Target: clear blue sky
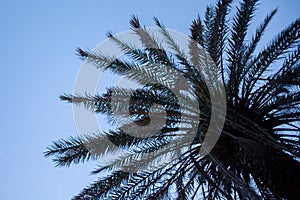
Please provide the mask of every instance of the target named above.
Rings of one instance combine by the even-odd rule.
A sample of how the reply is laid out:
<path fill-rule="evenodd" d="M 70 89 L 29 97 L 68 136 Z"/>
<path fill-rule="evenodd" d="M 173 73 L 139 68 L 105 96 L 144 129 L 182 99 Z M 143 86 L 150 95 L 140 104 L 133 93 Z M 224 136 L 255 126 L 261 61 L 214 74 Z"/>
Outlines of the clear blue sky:
<path fill-rule="evenodd" d="M 59 0 L 37 1 L 30 0 L 24 1 L 9 0 L 1 2 L 0 15 L 1 82 L 0 86 L 1 96 L 0 100 L 1 110 L 0 171 L 0 200 L 15 200 L 19 199 L 28 200 L 60 200 L 69 199 L 81 189 L 97 177 L 87 176 L 94 165 L 80 165 L 69 168 L 55 168 L 50 159 L 43 158 L 43 153 L 45 149 L 52 141 L 72 135 L 76 135 L 71 106 L 59 101 L 58 96 L 63 93 L 72 91 L 74 81 L 81 62 L 74 54 L 76 47 L 87 48 L 91 49 L 105 39 L 105 34 L 109 29 L 116 33 L 129 29 L 128 20 L 132 14 L 137 14 L 143 23 L 153 26 L 152 17 L 157 16 L 167 27 L 187 34 L 189 26 L 198 13 L 202 13 L 206 4 L 212 1 L 204 0 L 175 1 L 169 0 L 140 1 L 136 0 L 120 1 L 99 1 L 93 0 L 81 1 Z M 265 38 L 269 38 L 299 16 L 300 10 L 300 4 L 298 0 L 264 0 L 259 7 L 259 12 L 256 19 L 261 19 L 267 12 L 278 6 L 279 10 Z"/>

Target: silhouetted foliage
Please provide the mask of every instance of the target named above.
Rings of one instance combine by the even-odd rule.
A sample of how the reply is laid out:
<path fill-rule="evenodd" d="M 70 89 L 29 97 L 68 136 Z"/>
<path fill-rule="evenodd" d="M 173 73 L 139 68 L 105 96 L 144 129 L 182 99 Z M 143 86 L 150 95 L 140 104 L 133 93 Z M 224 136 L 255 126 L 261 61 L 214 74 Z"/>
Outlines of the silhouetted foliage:
<path fill-rule="evenodd" d="M 120 149 L 130 150 L 131 154 L 112 159 L 109 163 L 94 170 L 91 174 L 100 174 L 99 180 L 82 190 L 74 199 L 225 199 L 296 199 L 300 197 L 300 168 L 299 164 L 300 118 L 300 69 L 299 65 L 300 51 L 299 41 L 300 33 L 300 20 L 296 19 L 258 52 L 257 48 L 262 37 L 277 10 L 271 11 L 253 33 L 249 33 L 249 25 L 254 15 L 258 0 L 242 0 L 236 9 L 231 8 L 231 0 L 220 0 L 213 6 L 208 6 L 203 19 L 199 17 L 193 21 L 190 30 L 192 39 L 203 46 L 221 72 L 220 77 L 226 88 L 227 112 L 224 126 L 218 142 L 207 156 L 201 158 L 199 151 L 210 121 L 210 101 L 206 84 L 180 49 L 171 54 L 167 52 L 146 28 L 142 27 L 138 18 L 133 16 L 130 23 L 132 29 L 144 45 L 146 49 L 136 49 L 122 42 L 109 32 L 108 37 L 117 44 L 127 57 L 127 59 L 112 59 L 102 54 L 78 49 L 78 53 L 84 60 L 93 64 L 101 70 L 108 70 L 119 75 L 126 75 L 138 82 L 143 82 L 144 77 L 129 71 L 136 68 L 139 72 L 152 73 L 141 67 L 146 64 L 155 68 L 162 64 L 170 66 L 184 76 L 196 94 L 200 111 L 198 131 L 194 133 L 195 139 L 181 156 L 173 162 L 160 168 L 133 173 L 126 172 L 122 167 L 132 165 L 148 165 L 139 156 L 144 153 L 157 151 L 174 140 L 182 122 L 189 123 L 180 113 L 186 110 L 193 112 L 193 105 L 179 106 L 177 97 L 169 90 L 161 85 L 149 84 L 135 91 L 132 96 L 130 111 L 133 121 L 138 124 L 149 123 L 149 109 L 154 104 L 161 104 L 167 113 L 166 125 L 158 133 L 150 137 L 142 138 L 133 137 L 120 129 L 113 130 L 84 137 L 80 136 L 54 142 L 45 152 L 45 156 L 53 156 L 56 166 L 66 166 L 99 159 L 112 149 L 101 149 L 101 142 L 108 139 Z M 111 103 L 112 91 L 120 100 L 128 93 L 128 89 L 120 88 L 109 88 L 106 93 L 99 95 L 62 95 L 61 100 L 85 107 L 93 112 L 106 115 L 112 119 Z M 176 42 L 167 34 L 167 30 L 158 19 L 154 17 L 154 21 L 165 37 L 166 42 L 176 50 Z M 235 12 L 231 21 L 228 17 L 229 12 Z M 185 127 L 184 131 L 189 132 L 190 127 Z M 196 60 L 198 55 L 189 55 Z M 157 76 L 164 76 L 164 72 L 160 72 Z"/>

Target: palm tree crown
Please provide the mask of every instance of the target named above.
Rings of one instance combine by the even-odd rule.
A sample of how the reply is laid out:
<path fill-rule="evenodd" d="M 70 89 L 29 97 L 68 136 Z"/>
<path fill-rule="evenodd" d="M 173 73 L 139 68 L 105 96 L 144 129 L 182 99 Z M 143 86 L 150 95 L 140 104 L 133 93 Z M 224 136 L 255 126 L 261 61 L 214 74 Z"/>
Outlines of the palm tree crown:
<path fill-rule="evenodd" d="M 134 137 L 119 127 L 107 132 L 59 140 L 48 147 L 45 156 L 54 156 L 54 162 L 59 166 L 68 166 L 91 160 L 97 160 L 112 149 L 101 146 L 105 140 L 111 141 L 116 147 L 130 151 L 130 154 L 122 155 L 95 169 L 92 173 L 100 176 L 98 180 L 81 191 L 74 199 L 202 199 L 297 199 L 300 195 L 299 143 L 300 139 L 300 69 L 299 65 L 300 51 L 299 43 L 300 33 L 300 19 L 295 20 L 282 31 L 267 45 L 259 51 L 257 47 L 272 18 L 276 13 L 276 9 L 269 13 L 253 33 L 249 33 L 249 26 L 259 0 L 241 0 L 231 20 L 228 16 L 231 10 L 232 0 L 220 0 L 213 6 L 208 6 L 202 19 L 198 18 L 192 22 L 190 39 L 197 42 L 189 45 L 191 55 L 186 55 L 178 46 L 162 23 L 155 17 L 154 21 L 167 43 L 174 51 L 169 53 L 146 28 L 141 26 L 137 17 L 133 16 L 130 23 L 133 32 L 139 37 L 145 48 L 136 49 L 108 32 L 108 37 L 124 52 L 125 58 L 112 59 L 100 52 L 91 52 L 78 49 L 79 55 L 86 61 L 103 70 L 109 70 L 116 74 L 127 76 L 141 84 L 146 79 L 157 79 L 164 74 L 163 70 L 156 76 L 152 69 L 158 66 L 169 66 L 184 77 L 194 93 L 198 103 L 191 105 L 178 105 L 179 97 L 163 85 L 150 83 L 132 92 L 129 110 L 133 121 L 139 125 L 149 124 L 151 120 L 149 113 L 151 105 L 160 104 L 167 114 L 165 126 L 154 135 L 147 137 Z M 212 113 L 209 86 L 203 79 L 200 72 L 195 69 L 196 65 L 200 65 L 204 55 L 208 55 L 213 61 L 220 73 L 211 75 L 219 79 L 225 88 L 227 105 L 225 121 L 220 137 L 212 150 L 205 156 L 200 156 L 199 152 L 208 131 Z M 120 118 L 124 117 L 121 111 L 117 116 L 113 116 L 111 101 L 113 97 L 120 100 L 118 106 L 122 107 L 122 101 L 128 93 L 128 89 L 111 87 L 103 95 L 63 95 L 60 99 L 80 106 L 82 105 L 94 112 L 107 115 L 112 122 L 114 117 Z M 166 165 L 150 170 L 131 172 L 123 170 L 127 167 L 139 165 L 149 166 L 155 161 L 142 159 L 141 154 L 150 153 L 161 156 L 160 151 L 164 146 L 168 145 L 180 135 L 193 132 L 192 144 L 175 144 L 186 147 L 179 157 Z M 198 108 L 201 112 L 198 117 L 196 129 L 192 129 L 191 123 L 182 113 L 191 113 Z M 197 45 L 201 45 L 205 51 L 201 53 Z"/>

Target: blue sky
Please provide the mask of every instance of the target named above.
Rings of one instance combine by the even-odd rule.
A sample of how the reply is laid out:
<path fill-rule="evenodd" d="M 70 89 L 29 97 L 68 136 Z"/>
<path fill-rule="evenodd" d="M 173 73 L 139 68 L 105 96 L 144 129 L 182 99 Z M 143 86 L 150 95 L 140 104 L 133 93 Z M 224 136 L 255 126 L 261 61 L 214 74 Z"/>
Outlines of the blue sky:
<path fill-rule="evenodd" d="M 76 135 L 71 106 L 59 101 L 58 96 L 65 92 L 71 92 L 81 61 L 74 53 L 77 47 L 88 48 L 92 49 L 105 39 L 105 34 L 109 29 L 116 33 L 129 29 L 128 21 L 132 14 L 137 14 L 145 25 L 153 26 L 152 17 L 156 16 L 169 28 L 188 34 L 188 27 L 199 12 L 201 14 L 209 0 L 172 1 L 168 0 L 139 1 L 135 0 L 121 1 L 72 1 L 68 0 L 64 1 L 53 0 L 43 1 L 21 1 L 11 0 L 1 2 L 0 13 L 1 85 L 1 96 L 0 101 L 1 111 L 0 170 L 0 199 L 7 200 L 21 199 L 28 200 L 42 199 L 49 200 L 69 199 L 97 177 L 87 176 L 94 165 L 90 164 L 79 165 L 68 168 L 55 168 L 50 158 L 43 158 L 43 153 L 45 149 L 52 141 L 72 135 Z M 274 8 L 279 7 L 279 11 L 264 38 L 269 39 L 299 15 L 300 4 L 298 0 L 266 0 L 261 2 L 256 19 L 260 19 Z"/>

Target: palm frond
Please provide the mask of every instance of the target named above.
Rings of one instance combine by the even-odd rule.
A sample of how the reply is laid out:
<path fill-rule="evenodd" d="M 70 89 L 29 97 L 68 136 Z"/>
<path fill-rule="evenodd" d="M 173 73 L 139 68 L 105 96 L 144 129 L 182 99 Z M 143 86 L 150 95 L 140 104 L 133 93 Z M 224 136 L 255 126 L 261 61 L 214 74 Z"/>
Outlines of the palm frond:
<path fill-rule="evenodd" d="M 248 27 L 254 13 L 257 0 L 245 0 L 240 3 L 240 7 L 237 9 L 237 13 L 233 21 L 231 32 L 231 36 L 229 40 L 228 57 L 229 63 L 228 67 L 230 71 L 229 79 L 228 84 L 228 91 L 231 95 L 231 102 L 237 104 L 238 100 L 239 90 L 240 74 L 242 74 L 244 66 L 243 67 L 242 62 L 243 52 L 245 48 L 245 39 L 247 32 Z"/>
<path fill-rule="evenodd" d="M 247 74 L 245 82 L 245 99 L 249 98 L 250 95 L 254 87 L 257 83 L 263 74 L 270 66 L 273 62 L 280 58 L 281 55 L 287 53 L 288 49 L 292 48 L 296 44 L 299 39 L 300 35 L 300 19 L 297 19 L 278 35 L 274 41 L 260 53 L 254 58 L 252 60 L 246 67 L 246 74 Z"/>
<path fill-rule="evenodd" d="M 92 200 L 99 199 L 104 195 L 110 191 L 112 187 L 116 187 L 120 185 L 124 179 L 125 181 L 129 176 L 130 174 L 127 172 L 120 171 L 116 171 L 104 178 L 101 178 L 97 181 L 84 189 L 77 195 L 72 198 L 72 200 Z"/>

